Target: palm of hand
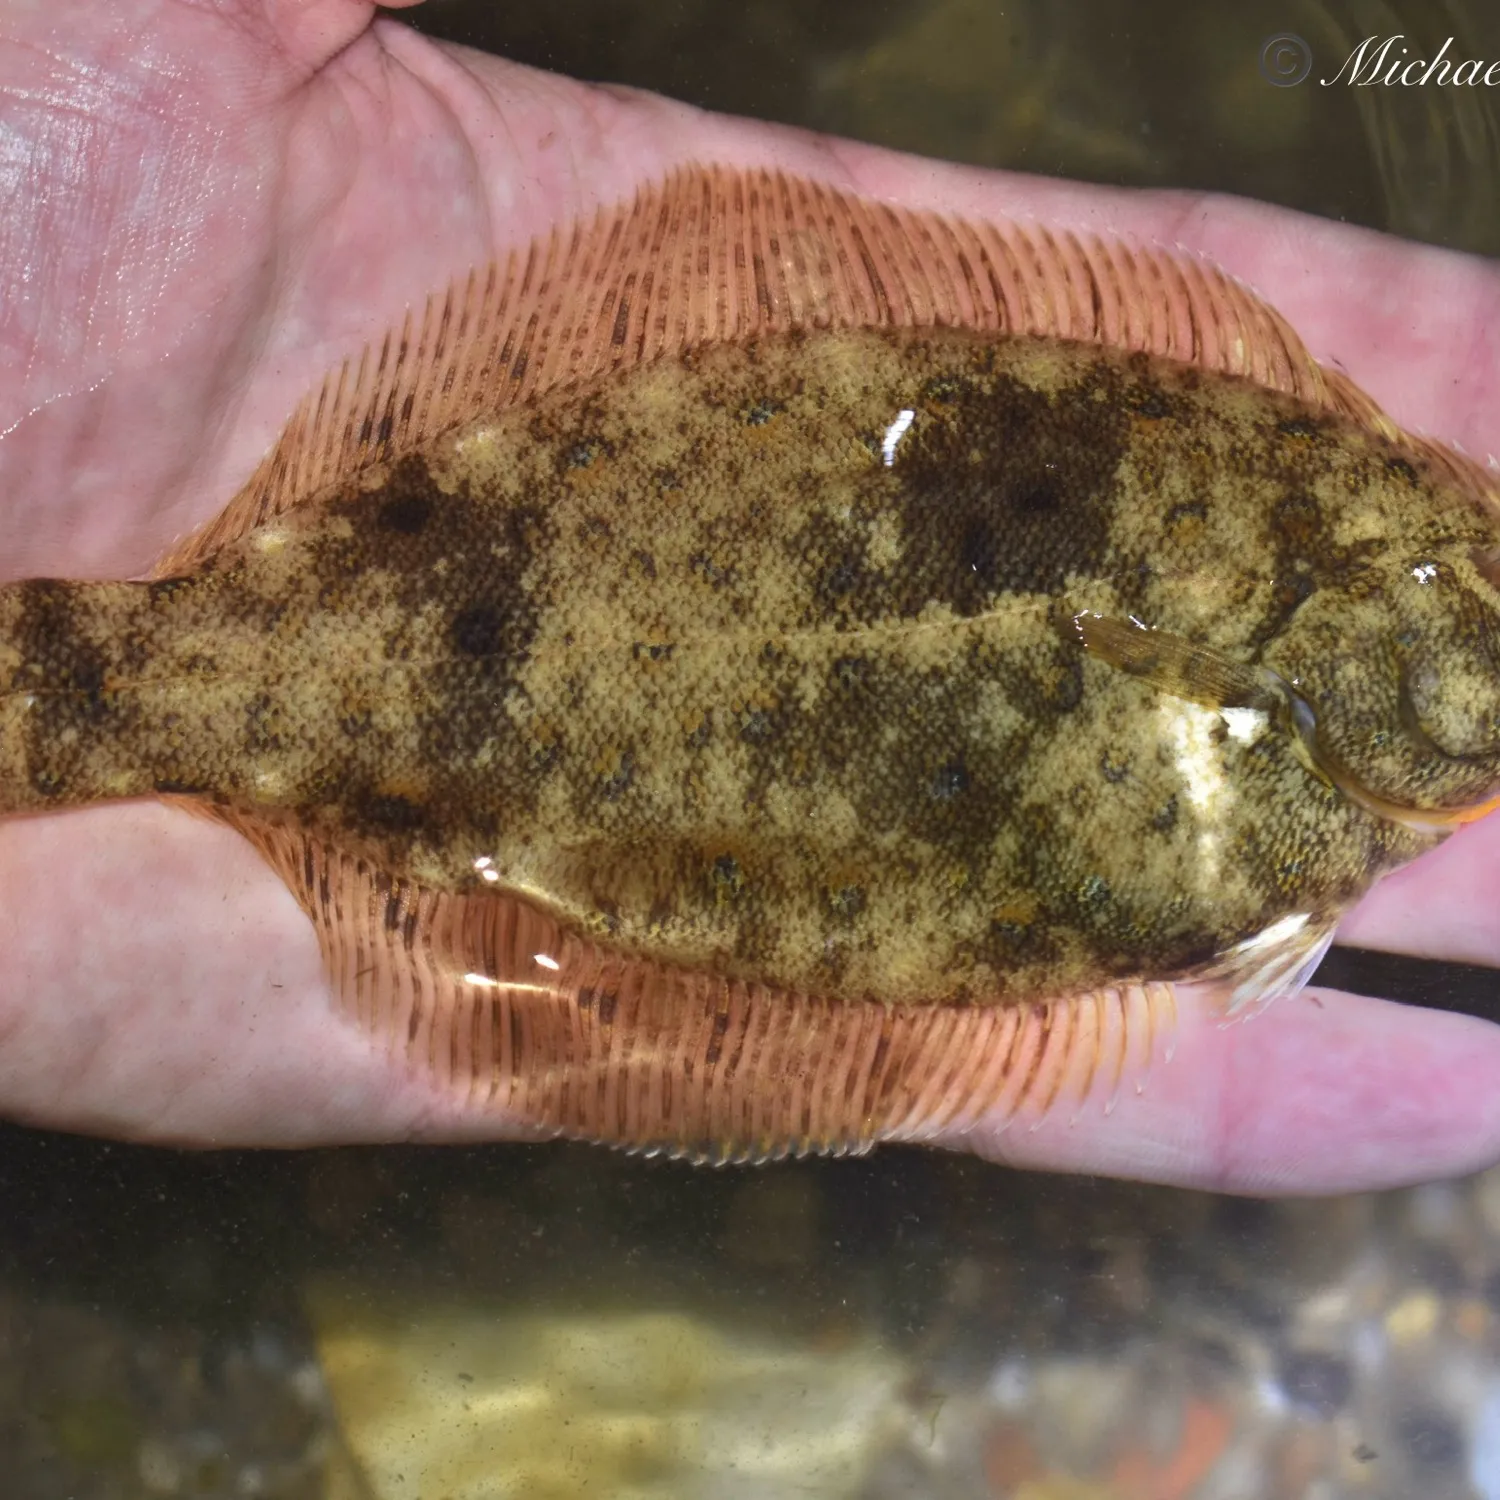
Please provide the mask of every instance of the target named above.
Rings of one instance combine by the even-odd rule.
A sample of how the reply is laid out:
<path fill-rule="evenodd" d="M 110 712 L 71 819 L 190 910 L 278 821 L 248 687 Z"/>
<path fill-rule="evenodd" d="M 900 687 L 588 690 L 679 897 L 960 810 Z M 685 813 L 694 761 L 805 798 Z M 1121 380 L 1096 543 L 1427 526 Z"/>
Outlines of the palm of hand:
<path fill-rule="evenodd" d="M 888 197 L 976 214 L 1025 214 L 1201 248 L 1271 294 L 1316 351 L 1334 351 L 1403 421 L 1484 451 L 1500 444 L 1492 421 L 1500 358 L 1477 340 L 1500 305 L 1500 279 L 1479 265 L 1239 204 L 1167 195 L 1131 195 L 952 169 L 694 113 L 664 101 L 583 87 L 426 43 L 355 0 L 232 0 L 113 11 L 109 29 L 79 0 L 44 25 L 35 14 L 14 15 L 0 32 L 0 82 L 17 108 L 13 138 L 24 143 L 21 205 L 1 225 L 0 487 L 12 519 L 5 577 L 140 573 L 175 537 L 216 513 L 320 375 L 452 277 L 691 158 L 773 163 Z M 126 805 L 0 825 L 0 1109 L 52 1123 L 173 1139 L 276 1142 L 494 1133 L 386 1064 L 332 1013 L 311 930 L 285 890 L 234 835 L 153 806 Z M 1393 1180 L 1480 1164 L 1500 1145 L 1500 1111 L 1486 1082 L 1500 1063 L 1500 1030 L 1330 994 L 1321 1007 L 1298 1001 L 1227 1032 L 1188 1006 L 1174 1061 L 1108 1119 L 1054 1117 L 1025 1137 L 975 1135 L 975 1146 L 1016 1160 L 1228 1185 L 1317 1188 Z M 1348 936 L 1385 946 L 1500 965 L 1500 940 L 1485 903 L 1500 864 L 1500 819 L 1387 882 L 1348 923 Z"/>

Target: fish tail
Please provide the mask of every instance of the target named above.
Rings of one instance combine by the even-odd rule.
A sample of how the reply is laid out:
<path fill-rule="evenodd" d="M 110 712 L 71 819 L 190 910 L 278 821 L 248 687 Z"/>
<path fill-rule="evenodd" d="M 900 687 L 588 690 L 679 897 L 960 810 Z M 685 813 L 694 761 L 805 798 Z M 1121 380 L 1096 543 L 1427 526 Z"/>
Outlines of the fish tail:
<path fill-rule="evenodd" d="M 150 597 L 148 584 L 71 582 L 35 578 L 0 589 L 0 812 L 35 811 L 150 794 L 161 789 L 159 770 L 143 752 L 139 679 L 143 665 L 137 626 Z"/>

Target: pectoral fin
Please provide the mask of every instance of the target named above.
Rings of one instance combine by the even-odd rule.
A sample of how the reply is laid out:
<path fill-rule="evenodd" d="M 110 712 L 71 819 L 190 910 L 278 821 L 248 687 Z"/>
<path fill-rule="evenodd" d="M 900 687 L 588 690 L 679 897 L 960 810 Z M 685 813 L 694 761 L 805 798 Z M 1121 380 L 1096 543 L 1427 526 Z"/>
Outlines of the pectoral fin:
<path fill-rule="evenodd" d="M 1297 913 L 1281 919 L 1229 949 L 1197 977 L 1210 982 L 1217 990 L 1226 1019 L 1257 1013 L 1276 999 L 1293 997 L 1308 984 L 1332 943 L 1338 923 L 1338 916 Z"/>
<path fill-rule="evenodd" d="M 1273 712 L 1285 705 L 1277 677 L 1265 669 L 1244 664 L 1168 631 L 1150 628 L 1132 619 L 1122 620 L 1085 611 L 1072 617 L 1071 626 L 1089 654 L 1165 692 L 1214 708 L 1255 708 Z"/>

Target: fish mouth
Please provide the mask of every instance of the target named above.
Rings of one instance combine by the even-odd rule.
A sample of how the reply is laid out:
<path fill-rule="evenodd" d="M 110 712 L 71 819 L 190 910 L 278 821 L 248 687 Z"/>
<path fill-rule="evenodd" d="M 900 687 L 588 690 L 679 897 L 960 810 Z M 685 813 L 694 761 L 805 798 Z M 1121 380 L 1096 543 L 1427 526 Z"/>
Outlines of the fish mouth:
<path fill-rule="evenodd" d="M 1400 803 L 1371 790 L 1322 744 L 1316 713 L 1311 704 L 1283 679 L 1278 679 L 1279 688 L 1286 698 L 1297 747 L 1309 769 L 1357 805 L 1373 815 L 1423 834 L 1445 835 L 1500 808 L 1500 791 L 1475 804 L 1449 809 L 1424 809 Z M 1454 757 L 1435 745 L 1416 721 L 1403 674 L 1401 689 L 1401 713 L 1404 727 L 1415 732 L 1422 745 L 1449 760 L 1477 760 L 1481 757 Z"/>

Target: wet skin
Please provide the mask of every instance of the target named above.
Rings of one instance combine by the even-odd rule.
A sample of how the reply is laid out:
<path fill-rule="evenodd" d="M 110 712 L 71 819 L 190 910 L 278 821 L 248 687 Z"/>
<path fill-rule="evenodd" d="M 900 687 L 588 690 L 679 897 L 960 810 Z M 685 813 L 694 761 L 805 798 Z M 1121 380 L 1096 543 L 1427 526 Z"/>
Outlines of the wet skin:
<path fill-rule="evenodd" d="M 425 42 L 351 4 L 254 9 L 243 28 L 185 6 L 152 13 L 153 42 L 183 61 L 179 79 L 145 69 L 131 28 L 101 34 L 80 5 L 55 22 L 49 62 L 13 18 L 0 41 L 6 81 L 37 90 L 22 129 L 55 142 L 46 169 L 84 181 L 100 210 L 81 231 L 62 192 L 8 222 L 0 269 L 28 295 L 9 297 L 3 398 L 0 486 L 12 523 L 6 577 L 140 572 L 173 536 L 214 513 L 328 364 L 455 272 L 693 157 L 775 163 L 870 193 L 971 214 L 1023 213 L 1202 248 L 1272 297 L 1320 355 L 1337 357 L 1403 422 L 1485 452 L 1495 446 L 1496 358 L 1479 340 L 1500 301 L 1493 272 L 1476 264 L 1236 203 L 1114 194 L 943 168 L 733 122 L 704 119 L 666 102 L 596 92 Z M 311 932 L 281 885 L 235 836 L 146 804 L 12 823 L 0 831 L 5 987 L 0 996 L 0 1103 L 9 1113 L 51 1123 L 170 1139 L 268 1142 L 495 1133 L 498 1123 L 459 1119 L 417 1081 L 391 1071 L 330 1013 Z M 1500 1064 L 1500 1039 L 1484 1024 L 1327 995 L 1321 1007 L 1300 1000 L 1229 1031 L 1188 1007 L 1173 1061 L 1106 1121 L 1055 1116 L 1034 1133 L 969 1143 L 1016 1160 L 1245 1187 L 1319 1188 L 1416 1177 L 1476 1165 L 1496 1155 L 1500 1120 L 1486 1084 Z M 1350 938 L 1492 963 L 1500 959 L 1487 910 L 1498 836 L 1482 823 L 1379 890 L 1347 924 Z M 60 80 L 57 39 L 74 25 L 73 54 L 107 83 L 97 108 L 123 130 L 65 134 L 39 80 Z M 147 162 L 185 163 L 158 194 L 147 233 L 126 233 L 124 210 Z"/>

